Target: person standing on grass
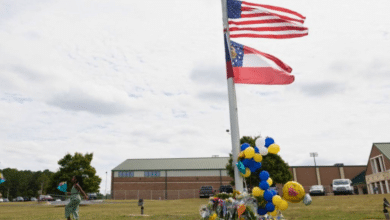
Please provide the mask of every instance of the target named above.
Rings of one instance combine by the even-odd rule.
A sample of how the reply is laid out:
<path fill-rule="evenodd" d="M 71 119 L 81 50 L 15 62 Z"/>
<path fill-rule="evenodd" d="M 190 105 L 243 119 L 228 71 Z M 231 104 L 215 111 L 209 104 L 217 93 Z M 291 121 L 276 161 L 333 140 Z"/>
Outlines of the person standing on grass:
<path fill-rule="evenodd" d="M 71 220 L 70 216 L 72 213 L 75 220 L 79 219 L 79 205 L 81 201 L 80 192 L 84 195 L 85 200 L 89 199 L 88 198 L 82 188 L 83 184 L 83 181 L 82 176 L 73 176 L 72 181 L 73 185 L 71 191 L 72 192 L 67 192 L 68 195 L 71 195 L 70 200 L 70 202 L 66 205 L 65 210 L 65 218 L 67 218 L 67 220 Z"/>

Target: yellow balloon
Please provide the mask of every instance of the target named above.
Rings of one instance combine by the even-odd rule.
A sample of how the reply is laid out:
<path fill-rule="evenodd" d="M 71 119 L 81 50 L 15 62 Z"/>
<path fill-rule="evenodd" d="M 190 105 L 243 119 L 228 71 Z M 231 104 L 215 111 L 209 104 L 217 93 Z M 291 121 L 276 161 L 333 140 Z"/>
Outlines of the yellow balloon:
<path fill-rule="evenodd" d="M 209 220 L 215 220 L 217 218 L 217 214 L 215 213 L 209 217 Z"/>
<path fill-rule="evenodd" d="M 271 186 L 273 182 L 271 178 L 268 178 L 267 181 L 269 185 L 270 186 Z"/>
<path fill-rule="evenodd" d="M 283 187 L 283 198 L 288 201 L 294 203 L 298 203 L 303 200 L 305 195 L 305 191 L 302 185 L 297 182 L 293 181 L 288 181 Z"/>
<path fill-rule="evenodd" d="M 245 157 L 245 155 L 243 151 L 241 152 L 240 153 L 238 157 L 241 158 Z"/>
<path fill-rule="evenodd" d="M 258 197 L 262 196 L 264 192 L 264 190 L 262 190 L 258 187 L 254 187 L 252 190 L 252 192 L 253 196 Z"/>
<path fill-rule="evenodd" d="M 271 144 L 268 148 L 268 152 L 272 154 L 277 154 L 280 150 L 280 149 L 279 145 L 275 144 Z"/>
<path fill-rule="evenodd" d="M 282 199 L 279 195 L 275 195 L 274 197 L 273 195 L 272 202 L 275 206 L 279 206 L 281 204 L 282 200 Z"/>
<path fill-rule="evenodd" d="M 240 171 L 240 174 L 244 177 L 249 177 L 251 174 L 251 172 L 249 168 L 246 168 L 246 173 L 244 174 L 243 175 Z"/>
<path fill-rule="evenodd" d="M 267 212 L 270 214 L 268 215 L 275 216 L 277 215 L 277 210 L 276 209 L 272 212 Z"/>
<path fill-rule="evenodd" d="M 255 151 L 253 147 L 249 147 L 244 150 L 245 158 L 250 159 L 251 157 L 252 159 L 255 154 Z"/>
<path fill-rule="evenodd" d="M 287 209 L 288 208 L 288 204 L 286 200 L 282 200 L 282 201 L 278 207 L 279 210 L 283 211 Z"/>
<path fill-rule="evenodd" d="M 263 159 L 261 154 L 255 154 L 253 158 L 256 162 L 261 162 L 262 160 Z"/>
<path fill-rule="evenodd" d="M 265 191 L 261 189 L 260 190 L 260 196 L 263 196 Z"/>

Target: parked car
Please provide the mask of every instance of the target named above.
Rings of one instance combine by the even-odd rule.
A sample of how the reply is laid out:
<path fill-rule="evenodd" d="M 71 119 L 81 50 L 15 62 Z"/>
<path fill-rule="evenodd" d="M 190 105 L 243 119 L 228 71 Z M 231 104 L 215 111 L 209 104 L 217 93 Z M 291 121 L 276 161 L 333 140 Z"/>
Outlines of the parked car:
<path fill-rule="evenodd" d="M 19 197 L 16 198 L 16 201 L 19 202 L 23 202 L 24 200 L 24 198 L 19 196 Z"/>
<path fill-rule="evenodd" d="M 0 198 L 0 202 L 4 202 L 2 198 Z"/>
<path fill-rule="evenodd" d="M 334 195 L 343 194 L 353 194 L 353 190 L 354 190 L 352 185 L 352 181 L 348 179 L 334 179 L 332 184 L 331 184 Z"/>
<path fill-rule="evenodd" d="M 311 196 L 318 195 L 322 195 L 324 196 L 326 194 L 325 189 L 323 185 L 314 185 L 310 188 L 309 192 Z"/>
<path fill-rule="evenodd" d="M 207 198 L 214 195 L 215 193 L 215 191 L 212 186 L 202 186 L 199 191 L 199 196 L 200 198 L 205 197 Z"/>
<path fill-rule="evenodd" d="M 31 197 L 30 201 L 37 201 L 37 198 L 33 197 Z"/>
<path fill-rule="evenodd" d="M 38 199 L 40 200 L 38 201 L 54 201 L 54 199 L 49 195 L 40 195 Z"/>
<path fill-rule="evenodd" d="M 30 201 L 30 198 L 28 197 L 23 197 L 23 200 L 26 201 Z"/>
<path fill-rule="evenodd" d="M 17 202 L 17 200 L 18 199 L 14 198 L 13 197 L 12 202 Z"/>
<path fill-rule="evenodd" d="M 97 194 L 95 193 L 88 193 L 88 199 L 91 200 L 96 200 L 97 198 Z"/>
<path fill-rule="evenodd" d="M 9 199 L 8 198 L 4 198 L 3 201 L 4 202 L 9 202 Z"/>
<path fill-rule="evenodd" d="M 219 189 L 219 192 L 222 193 L 222 192 L 229 193 L 233 193 L 233 187 L 230 185 L 221 185 Z"/>
<path fill-rule="evenodd" d="M 61 199 L 57 199 L 54 201 L 58 202 L 61 202 Z"/>

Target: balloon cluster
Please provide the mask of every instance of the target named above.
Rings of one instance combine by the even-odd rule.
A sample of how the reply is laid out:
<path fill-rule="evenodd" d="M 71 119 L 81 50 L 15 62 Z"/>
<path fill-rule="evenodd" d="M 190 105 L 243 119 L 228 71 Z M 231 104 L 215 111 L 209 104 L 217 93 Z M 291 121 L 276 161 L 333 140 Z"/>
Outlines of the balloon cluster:
<path fill-rule="evenodd" d="M 243 177 L 249 177 L 252 173 L 261 168 L 261 162 L 264 156 L 269 153 L 273 154 L 277 154 L 280 150 L 279 145 L 275 144 L 272 138 L 267 137 L 265 140 L 261 138 L 256 139 L 255 145 L 257 146 L 253 147 L 246 143 L 242 144 L 240 153 L 238 157 L 238 163 L 236 164 L 240 172 Z"/>
<path fill-rule="evenodd" d="M 235 191 L 231 194 L 221 193 L 210 198 L 209 204 L 201 207 L 200 212 L 202 219 L 209 220 L 213 220 L 226 219 L 230 220 L 243 219 L 251 220 L 278 219 L 284 219 L 281 212 L 288 208 L 288 202 L 296 203 L 303 200 L 305 205 L 311 204 L 311 198 L 309 194 L 305 194 L 304 188 L 298 182 L 290 181 L 283 186 L 283 195 L 279 196 L 276 190 L 269 188 L 273 183 L 269 173 L 264 170 L 259 173 L 260 184 L 252 189 L 252 194 L 248 194 L 245 189 L 242 193 Z M 260 138 L 256 139 L 254 148 L 247 143 L 242 144 L 240 152 L 236 164 L 238 169 L 243 177 L 248 177 L 262 167 L 263 156 L 269 154 L 276 154 L 280 151 L 280 147 L 276 144 L 272 138 L 268 137 L 264 139 Z"/>
<path fill-rule="evenodd" d="M 269 188 L 273 183 L 269 173 L 263 170 L 259 175 L 260 181 L 259 186 L 252 189 L 252 195 L 257 199 L 263 198 L 266 202 L 265 206 L 258 206 L 257 212 L 260 216 L 269 215 L 274 216 L 278 215 L 278 211 L 283 211 L 287 209 L 288 205 L 287 201 L 295 203 L 301 201 L 305 198 L 305 204 L 308 205 L 311 203 L 311 199 L 308 194 L 305 196 L 305 192 L 301 184 L 291 181 L 285 184 L 283 188 L 283 197 L 277 195 L 277 191 Z M 269 153 L 276 154 L 280 151 L 280 147 L 275 142 L 272 138 L 268 137 L 266 139 L 258 138 L 255 142 L 256 146 L 252 147 L 247 143 L 241 144 L 241 151 L 238 158 L 238 163 L 236 164 L 240 172 L 243 177 L 249 177 L 252 173 L 261 168 L 262 157 Z"/>
<path fill-rule="evenodd" d="M 3 174 L 1 172 L 0 175 L 0 184 L 6 181 Z"/>

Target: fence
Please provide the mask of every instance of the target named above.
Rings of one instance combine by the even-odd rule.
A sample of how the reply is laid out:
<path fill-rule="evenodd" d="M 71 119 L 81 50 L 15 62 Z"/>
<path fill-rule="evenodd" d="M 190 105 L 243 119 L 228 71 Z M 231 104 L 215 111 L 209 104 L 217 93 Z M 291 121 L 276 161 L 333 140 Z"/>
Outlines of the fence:
<path fill-rule="evenodd" d="M 184 190 L 128 190 L 115 190 L 114 192 L 113 199 L 120 200 L 136 200 L 140 199 L 155 200 L 162 200 L 169 199 L 167 200 L 182 199 L 199 198 L 199 189 L 186 189 Z M 325 191 L 326 195 L 330 195 L 334 193 L 330 185 L 325 185 Z M 283 193 L 282 189 L 282 185 L 277 185 L 277 189 L 280 195 Z M 310 187 L 312 186 L 303 186 L 306 193 L 309 193 Z M 354 187 L 354 193 L 359 194 L 357 187 Z M 364 194 L 367 194 L 367 190 L 366 188 L 362 190 Z"/>
<path fill-rule="evenodd" d="M 62 201 L 66 201 L 64 200 L 70 199 L 70 195 L 60 194 L 47 194 L 49 195 L 55 200 L 60 199 Z M 106 196 L 105 196 L 98 194 L 96 198 L 97 199 L 99 200 L 104 199 L 102 200 L 106 199 Z M 80 194 L 80 197 L 83 199 L 84 198 L 82 194 Z M 108 196 L 107 195 L 107 199 L 109 199 L 112 197 Z"/>

